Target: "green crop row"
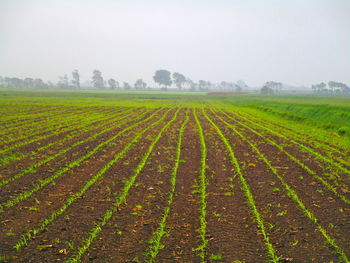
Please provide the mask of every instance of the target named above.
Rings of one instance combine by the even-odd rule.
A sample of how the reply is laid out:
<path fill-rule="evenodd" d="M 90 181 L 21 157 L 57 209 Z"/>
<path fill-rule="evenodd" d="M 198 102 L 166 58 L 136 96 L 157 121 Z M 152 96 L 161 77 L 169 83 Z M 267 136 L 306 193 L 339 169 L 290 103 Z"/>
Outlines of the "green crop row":
<path fill-rule="evenodd" d="M 185 127 L 189 120 L 188 112 L 186 112 L 186 117 L 180 128 L 178 138 L 176 149 L 176 154 L 174 166 L 172 170 L 170 181 L 171 187 L 167 201 L 168 205 L 164 209 L 163 215 L 159 223 L 157 230 L 153 233 L 152 238 L 147 242 L 151 245 L 145 255 L 149 258 L 145 261 L 149 263 L 156 263 L 156 258 L 158 254 L 160 249 L 164 248 L 164 246 L 161 242 L 162 238 L 167 233 L 165 229 L 168 216 L 169 216 L 175 193 L 177 177 L 177 172 L 179 167 L 180 161 L 182 143 L 183 135 Z"/>
<path fill-rule="evenodd" d="M 246 117 L 241 111 L 239 117 L 251 123 L 255 124 L 259 127 L 264 129 L 270 126 L 270 128 L 265 130 L 274 131 L 279 131 L 274 134 L 278 136 L 281 132 L 287 137 L 296 139 L 303 143 L 311 145 L 316 148 L 326 149 L 330 153 L 335 153 L 347 158 L 347 154 L 343 150 L 339 149 L 335 146 L 328 143 L 326 143 L 315 137 L 305 133 L 306 132 L 301 132 L 289 126 L 283 125 L 279 122 L 278 124 L 271 120 L 272 119 L 267 120 L 263 118 L 258 118 L 252 114 L 245 113 Z M 231 113 L 237 116 L 238 115 L 232 112 Z M 342 162 L 345 160 L 341 158 Z"/>
<path fill-rule="evenodd" d="M 42 221 L 37 228 L 28 231 L 24 234 L 21 237 L 13 247 L 18 251 L 30 241 L 34 238 L 59 216 L 62 214 L 77 200 L 93 185 L 101 178 L 103 177 L 105 173 L 125 155 L 135 143 L 139 141 L 143 134 L 149 130 L 163 121 L 169 111 L 167 111 L 163 116 L 140 132 L 120 151 L 113 156 L 113 159 L 106 164 L 94 175 L 83 185 L 79 191 L 71 195 L 60 208 L 55 211 L 48 217 Z M 155 114 L 160 111 L 154 112 L 154 114 L 143 121 L 133 125 L 127 128 L 120 132 L 120 134 L 134 128 L 138 125 L 153 118 Z"/>
<path fill-rule="evenodd" d="M 317 219 L 313 213 L 306 207 L 297 194 L 287 183 L 284 179 L 278 172 L 276 168 L 272 166 L 271 162 L 261 153 L 255 144 L 250 141 L 232 125 L 223 120 L 222 118 L 216 115 L 217 118 L 221 121 L 243 140 L 248 143 L 253 150 L 258 156 L 268 167 L 279 180 L 284 187 L 289 197 L 296 203 L 299 208 L 306 216 L 310 220 L 316 225 L 317 230 L 319 230 L 326 240 L 326 241 L 337 253 L 342 261 L 343 262 L 349 262 L 348 258 L 342 248 L 337 245 L 334 239 L 332 239 L 324 228 L 319 224 Z"/>
<path fill-rule="evenodd" d="M 11 129 L 7 129 L 6 132 L 1 133 L 1 136 L 4 137 L 6 136 L 6 140 L 2 139 L 3 143 L 12 143 L 26 138 L 30 136 L 33 136 L 52 129 L 52 127 L 57 128 L 56 126 L 60 127 L 60 126 L 64 125 L 70 121 L 80 120 L 88 117 L 93 113 L 89 111 L 85 111 L 81 110 L 76 112 L 70 112 L 65 114 L 61 114 L 52 118 L 46 118 L 42 121 L 38 121 L 34 119 L 28 124 L 21 127 L 14 127 Z M 23 135 L 19 136 L 19 133 L 26 133 Z M 29 128 L 34 125 L 34 128 Z M 12 133 L 14 129 L 15 133 Z"/>
<path fill-rule="evenodd" d="M 27 109 L 25 114 L 20 114 L 15 112 L 13 115 L 15 117 L 9 116 L 7 115 L 10 114 L 6 111 L 7 118 L 2 118 L 1 121 L 1 130 L 7 130 L 13 127 L 21 127 L 22 125 L 26 125 L 29 123 L 37 122 L 37 119 L 43 118 L 45 120 L 52 118 L 56 118 L 61 115 L 70 113 L 70 114 L 74 112 L 72 110 L 63 108 L 64 109 L 57 108 L 57 110 L 53 111 L 43 111 L 39 113 L 33 112 L 33 110 L 29 109 Z"/>
<path fill-rule="evenodd" d="M 200 223 L 200 227 L 199 231 L 201 240 L 201 244 L 194 250 L 199 252 L 199 257 L 201 258 L 201 262 L 205 262 L 205 252 L 208 242 L 206 237 L 207 229 L 207 223 L 206 219 L 207 211 L 206 209 L 207 205 L 206 199 L 207 195 L 206 188 L 207 188 L 206 169 L 207 167 L 206 162 L 207 150 L 203 130 L 197 115 L 195 109 L 193 109 L 193 114 L 195 119 L 200 140 L 201 156 L 201 164 L 199 178 L 199 184 L 200 204 L 199 213 L 200 211 L 199 219 Z"/>
<path fill-rule="evenodd" d="M 285 150 L 283 146 L 280 145 L 274 141 L 264 136 L 260 133 L 246 125 L 242 123 L 240 123 L 241 125 L 260 137 L 267 142 L 272 145 L 279 149 L 282 152 L 287 155 L 290 159 L 301 167 L 306 171 L 313 176 L 329 190 L 341 199 L 339 200 L 341 200 L 347 204 L 350 204 L 350 200 L 345 196 L 342 194 L 333 186 L 324 179 L 321 177 L 313 170 L 305 164 L 300 160 Z M 223 113 L 226 117 L 231 118 L 227 114 L 223 112 Z"/>
<path fill-rule="evenodd" d="M 279 258 L 276 254 L 275 250 L 272 245 L 269 238 L 268 233 L 267 235 L 265 224 L 263 219 L 256 206 L 253 195 L 252 194 L 249 185 L 246 181 L 242 172 L 240 165 L 228 140 L 223 133 L 213 121 L 209 118 L 203 108 L 202 112 L 205 117 L 218 133 L 226 147 L 229 153 L 231 163 L 233 164 L 239 179 L 242 186 L 242 189 L 247 199 L 249 205 L 251 209 L 259 228 L 260 232 L 263 237 L 264 242 L 267 250 L 268 257 L 270 262 L 274 262 L 275 263 L 279 262 Z"/>
<path fill-rule="evenodd" d="M 266 124 L 262 125 L 258 124 L 256 121 L 254 122 L 245 118 L 240 115 L 240 117 L 244 118 L 247 122 L 248 121 L 257 127 L 263 129 L 280 138 L 282 138 L 290 142 L 298 147 L 302 150 L 304 150 L 314 156 L 318 159 L 323 161 L 334 166 L 335 166 L 342 171 L 350 175 L 350 171 L 343 167 L 339 164 L 331 159 L 324 156 L 307 146 L 298 142 L 290 137 L 288 137 L 282 134 L 282 132 L 284 133 L 285 129 L 282 131 L 282 129 L 277 132 L 267 127 Z M 338 158 L 338 160 L 342 163 L 346 165 L 350 165 L 349 161 Z M 344 154 L 339 150 L 333 149 L 334 150 L 335 150 L 342 155 Z M 237 122 L 242 125 L 242 122 L 241 122 L 236 119 Z M 322 146 L 327 148 L 327 146 Z M 328 149 L 330 150 L 329 146 Z"/>
<path fill-rule="evenodd" d="M 66 261 L 67 263 L 80 262 L 82 257 L 90 246 L 95 238 L 98 236 L 102 229 L 108 222 L 112 217 L 119 207 L 125 202 L 129 192 L 130 188 L 133 186 L 136 179 L 143 169 L 156 144 L 159 140 L 164 132 L 175 120 L 180 109 L 178 109 L 171 120 L 164 125 L 159 132 L 155 138 L 152 142 L 147 151 L 142 157 L 141 161 L 136 167 L 133 172 L 134 172 L 132 176 L 126 181 L 123 188 L 121 192 L 118 196 L 113 204 L 113 207 L 107 210 L 102 218 L 94 223 L 95 226 L 91 229 L 87 238 L 82 241 L 82 246 L 77 249 L 77 252 Z"/>
<path fill-rule="evenodd" d="M 0 157 L 0 165 L 7 165 L 14 161 L 18 161 L 26 157 L 30 157 L 35 155 L 46 149 L 47 149 L 53 146 L 58 145 L 75 137 L 81 135 L 86 132 L 103 127 L 112 122 L 119 119 L 118 116 L 122 115 L 128 112 L 133 109 L 129 109 L 118 113 L 117 115 L 109 116 L 102 118 L 99 116 L 95 116 L 83 122 L 74 130 L 70 133 L 62 138 L 58 140 L 47 143 L 47 144 L 36 149 L 36 151 L 32 151 L 28 153 L 17 152 L 6 155 Z M 0 185 L 1 187 L 1 182 Z"/>
<path fill-rule="evenodd" d="M 8 178 L 1 180 L 0 181 L 0 187 L 2 187 L 7 184 L 13 181 L 18 179 L 27 174 L 33 173 L 33 175 L 36 171 L 36 169 L 45 164 L 53 160 L 58 157 L 63 155 L 73 148 L 78 146 L 82 144 L 93 140 L 99 136 L 108 132 L 123 125 L 128 122 L 133 120 L 135 120 L 133 119 L 128 119 L 129 116 L 133 114 L 133 112 L 126 115 L 123 115 L 114 119 L 115 121 L 120 120 L 127 118 L 126 119 L 125 121 L 119 123 L 115 126 L 107 128 L 88 137 L 80 141 L 78 141 L 67 147 L 59 151 L 54 154 L 47 157 L 45 159 L 38 162 L 32 164 L 17 174 Z M 134 119 L 138 119 L 142 118 L 147 112 L 143 112 L 145 113 L 139 115 Z"/>
<path fill-rule="evenodd" d="M 77 128 L 74 126 L 78 126 L 81 124 L 81 120 L 84 116 L 75 115 L 70 118 L 65 118 L 58 126 L 54 123 L 49 124 L 49 127 L 46 129 L 40 130 L 40 126 L 34 133 L 27 132 L 22 136 L 17 137 L 17 138 L 12 142 L 17 141 L 17 143 L 12 144 L 0 150 L 0 154 L 4 154 L 5 153 L 26 145 L 61 134 L 68 131 L 72 131 Z M 40 135 L 44 133 L 49 133 L 49 134 Z M 89 117 L 85 118 L 89 120 Z M 39 136 L 34 136 L 37 135 Z"/>
<path fill-rule="evenodd" d="M 155 116 L 159 112 L 157 111 L 152 114 L 152 115 L 145 119 L 141 120 L 141 121 L 130 126 L 119 132 L 115 135 L 109 139 L 101 143 L 92 150 L 83 156 L 63 167 L 56 172 L 52 175 L 42 180 L 38 180 L 38 182 L 34 184 L 33 188 L 22 193 L 1 204 L 0 205 L 0 213 L 6 208 L 10 208 L 24 200 L 28 198 L 32 195 L 38 191 L 43 187 L 52 182 L 71 169 L 80 165 L 84 161 L 89 158 L 99 150 L 103 147 L 111 142 L 127 131 L 128 131 L 140 124 L 145 122 L 149 120 Z"/>

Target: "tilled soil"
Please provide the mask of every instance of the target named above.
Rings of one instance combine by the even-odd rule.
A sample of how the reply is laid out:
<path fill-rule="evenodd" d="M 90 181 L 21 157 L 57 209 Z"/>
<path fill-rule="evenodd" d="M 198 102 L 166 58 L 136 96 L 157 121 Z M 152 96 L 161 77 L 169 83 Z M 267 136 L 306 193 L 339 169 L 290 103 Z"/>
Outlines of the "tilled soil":
<path fill-rule="evenodd" d="M 91 129 L 61 144 L 54 145 L 38 155 L 11 162 L 3 167 L 1 180 L 16 175 L 33 162 L 37 162 L 49 155 L 106 128 L 116 127 L 94 139 L 71 149 L 65 154 L 29 173 L 1 187 L 1 204 L 31 190 L 38 183 L 81 157 L 122 130 L 154 114 L 153 118 L 124 133 L 75 167 L 69 169 L 53 181 L 14 205 L 0 209 L 0 262 L 112 262 L 265 262 L 274 258 L 275 262 L 345 262 L 350 255 L 350 207 L 346 200 L 350 198 L 348 190 L 347 159 L 344 155 L 331 152 L 325 156 L 343 168 L 334 167 L 309 152 L 302 151 L 298 145 L 258 127 L 235 114 L 218 112 L 205 109 L 180 108 L 177 117 L 156 142 L 157 135 L 174 116 L 176 109 L 147 110 L 141 107 L 128 117 L 129 121 L 119 127 L 119 121 L 109 123 L 110 118 L 125 108 L 116 110 L 100 109 L 107 123 L 99 129 Z M 203 207 L 199 190 L 202 148 L 195 114 L 199 120 L 204 134 L 206 150 L 205 171 L 206 188 L 205 199 L 205 221 L 201 223 L 199 219 Z M 168 203 L 180 129 L 187 115 L 188 119 L 183 133 L 179 165 L 176 175 L 175 194 L 171 204 Z M 305 168 L 266 139 L 272 140 L 335 188 L 333 192 Z M 53 136 L 49 139 L 29 144 L 19 150 L 29 155 L 30 151 L 63 138 Z M 150 240 L 156 236 L 161 221 L 164 225 L 164 233 L 159 240 L 157 255 L 150 256 Z M 239 165 L 241 173 L 248 185 L 256 210 L 250 204 L 235 165 Z M 38 229 L 17 251 L 14 246 L 26 231 Z M 126 184 L 136 173 L 137 176 L 126 193 L 124 202 L 115 207 L 115 203 L 124 193 Z M 84 190 L 83 194 L 77 195 L 95 175 L 104 170 L 101 177 Z M 125 147 L 129 147 L 125 154 L 107 169 L 103 170 Z M 302 141 L 301 144 L 320 154 L 325 154 L 325 150 L 317 148 Z M 33 113 L 33 121 L 43 121 L 42 112 L 37 108 L 37 118 Z M 228 142 L 237 160 L 235 164 L 223 139 Z M 55 218 L 39 230 L 38 226 L 56 213 Z M 260 215 L 264 226 L 263 231 L 257 222 L 256 212 Z M 73 109 L 59 109 L 62 114 L 74 114 Z M 206 228 L 205 245 L 200 236 L 202 228 Z M 162 221 L 165 210 L 168 205 L 170 209 L 166 220 Z M 15 132 L 16 122 L 11 121 L 12 128 L 8 132 Z M 328 174 L 330 170 L 336 173 L 336 180 Z M 221 132 L 221 136 L 207 118 L 211 120 Z M 54 116 L 59 113 L 53 109 L 47 112 Z M 153 150 L 146 160 L 145 155 L 149 149 Z M 204 249 L 204 260 L 200 256 L 200 249 Z M 162 116 L 166 116 L 157 125 L 153 126 Z M 141 119 L 136 117 L 142 112 L 146 113 Z M 268 252 L 268 243 L 272 246 L 273 252 Z M 106 213 L 111 210 L 112 214 L 106 220 Z M 78 197 L 65 206 L 71 197 Z M 19 123 L 25 123 L 28 119 L 24 118 Z M 137 141 L 132 140 L 142 133 Z"/>

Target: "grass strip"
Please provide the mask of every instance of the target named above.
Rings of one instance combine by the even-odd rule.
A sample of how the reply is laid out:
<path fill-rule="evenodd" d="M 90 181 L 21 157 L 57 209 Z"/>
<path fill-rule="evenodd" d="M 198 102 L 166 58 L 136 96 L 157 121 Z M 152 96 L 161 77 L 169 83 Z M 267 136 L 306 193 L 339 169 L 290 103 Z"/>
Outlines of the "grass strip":
<path fill-rule="evenodd" d="M 250 113 L 244 113 L 248 116 L 242 116 L 242 113 L 238 116 L 249 122 L 255 124 L 264 129 L 266 127 L 270 126 L 270 127 L 272 131 L 277 130 L 282 133 L 286 136 L 286 135 L 290 137 L 296 138 L 300 141 L 305 143 L 309 143 L 314 144 L 311 146 L 315 147 L 322 148 L 329 151 L 330 152 L 334 152 L 345 157 L 348 155 L 334 145 L 325 143 L 321 141 L 321 140 L 310 135 L 299 131 L 294 130 L 289 127 L 284 126 L 286 125 L 277 124 L 273 122 L 270 121 L 272 120 L 267 121 L 267 120 L 258 119 Z M 338 161 L 345 163 L 347 162 L 342 159 Z M 277 136 L 280 134 L 275 132 Z M 233 114 L 237 116 L 237 114 L 233 113 L 231 114 Z"/>
<path fill-rule="evenodd" d="M 267 125 L 261 125 L 248 119 L 241 116 L 239 117 L 241 117 L 247 121 L 258 127 L 267 131 L 276 136 L 280 138 L 282 138 L 292 143 L 297 146 L 301 149 L 304 150 L 314 156 L 318 159 L 323 161 L 336 167 L 347 174 L 350 175 L 350 171 L 347 169 L 343 167 L 338 163 L 331 159 L 320 154 L 311 148 L 298 142 L 295 140 L 286 136 L 279 132 L 274 131 L 266 126 Z M 346 165 L 350 165 L 349 162 L 338 158 L 338 161 Z M 234 121 L 237 121 L 241 126 L 246 125 L 241 122 L 237 120 Z M 227 116 L 232 119 L 229 115 L 225 114 Z"/>

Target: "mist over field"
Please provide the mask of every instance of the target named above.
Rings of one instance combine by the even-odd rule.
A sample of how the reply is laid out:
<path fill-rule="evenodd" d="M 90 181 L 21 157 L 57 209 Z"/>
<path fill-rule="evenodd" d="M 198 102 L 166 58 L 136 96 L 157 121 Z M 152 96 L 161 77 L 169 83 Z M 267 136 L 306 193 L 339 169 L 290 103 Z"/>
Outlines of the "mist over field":
<path fill-rule="evenodd" d="M 108 0 L 98 1 L 52 1 L 34 0 L 28 1 L 10 0 L 0 0 L 0 76 L 23 78 L 27 77 L 38 78 L 55 83 L 59 80 L 59 76 L 70 75 L 75 68 L 80 71 L 81 81 L 85 86 L 91 83 L 92 71 L 96 69 L 101 71 L 105 80 L 112 78 L 122 83 L 127 82 L 132 85 L 140 78 L 153 87 L 155 84 L 152 77 L 157 69 L 163 69 L 181 73 L 195 81 L 204 80 L 216 83 L 243 80 L 251 87 L 261 86 L 268 81 L 275 81 L 294 86 L 309 86 L 321 82 L 336 81 L 350 84 L 350 21 L 348 17 L 350 10 L 350 2 L 345 0 L 299 0 L 293 1 L 261 0 L 179 1 L 112 1 Z"/>

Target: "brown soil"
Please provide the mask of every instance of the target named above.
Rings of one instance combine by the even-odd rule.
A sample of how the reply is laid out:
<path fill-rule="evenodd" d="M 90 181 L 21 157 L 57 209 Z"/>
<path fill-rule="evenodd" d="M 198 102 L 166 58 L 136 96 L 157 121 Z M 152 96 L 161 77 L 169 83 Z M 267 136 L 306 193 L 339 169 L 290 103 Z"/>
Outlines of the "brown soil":
<path fill-rule="evenodd" d="M 145 133 L 130 149 L 127 154 L 116 163 L 79 198 L 23 248 L 16 252 L 12 247 L 23 233 L 38 226 L 40 222 L 63 205 L 67 198 L 78 192 L 86 182 L 102 168 L 140 132 L 162 116 L 164 108 L 151 120 L 122 135 L 76 167 L 70 169 L 51 184 L 44 187 L 24 201 L 0 213 L 0 262 L 61 262 L 73 256 L 91 230 L 113 204 L 123 188 L 124 182 L 134 174 L 134 170 L 160 130 L 176 111 L 171 109 L 165 120 Z M 169 197 L 171 174 L 174 164 L 179 131 L 184 120 L 186 109 L 181 109 L 177 118 L 163 134 L 129 192 L 125 203 L 120 206 L 99 233 L 82 258 L 82 262 L 144 262 L 148 260 L 149 241 L 157 230 Z M 236 170 L 231 162 L 228 152 L 220 136 L 200 111 L 196 110 L 204 132 L 207 151 L 206 168 L 207 190 L 206 226 L 208 243 L 205 249 L 205 262 L 265 262 L 268 258 L 266 246 L 244 192 Z M 316 230 L 317 225 L 310 220 L 287 193 L 280 181 L 254 151 L 250 145 L 236 134 L 209 110 L 205 111 L 227 138 L 242 169 L 242 173 L 249 186 L 257 208 L 262 217 L 271 243 L 282 262 L 338 262 L 339 255 L 326 241 L 323 235 Z M 160 250 L 155 262 L 202 262 L 195 249 L 202 243 L 199 234 L 200 197 L 194 186 L 199 183 L 201 153 L 199 135 L 193 114 L 190 108 L 190 119 L 184 131 L 179 168 L 177 174 L 175 195 L 165 227 L 167 233 L 160 241 L 164 247 Z M 277 148 L 238 123 L 222 114 L 217 115 L 233 125 L 267 158 L 308 209 L 314 214 L 318 222 L 344 251 L 346 255 L 350 256 L 350 207 Z M 136 122 L 130 118 L 130 122 L 75 148 L 31 173 L 0 188 L 0 203 L 31 188 L 35 181 L 46 178 L 110 138 L 118 132 Z M 102 129 L 92 130 L 49 148 L 39 155 L 13 162 L 3 167 L 3 176 L 13 176 L 28 165 L 91 135 Z M 324 163 L 285 140 L 264 132 L 264 136 L 275 141 L 321 176 L 328 171 Z M 339 172 L 340 179 L 335 182 L 329 181 L 340 191 L 349 185 L 348 176 Z M 117 110 L 90 108 L 91 112 L 98 109 L 107 116 L 115 116 Z M 29 153 L 39 143 L 20 148 L 23 153 Z M 40 142 L 41 146 L 55 141 L 53 137 Z M 108 123 L 108 117 L 104 128 L 118 123 Z M 322 154 L 324 149 L 312 148 Z M 248 122 L 238 119 L 253 128 Z M 342 191 L 349 199 L 349 193 Z M 150 111 L 145 118 L 154 112 Z M 54 109 L 50 114 L 56 114 Z"/>

